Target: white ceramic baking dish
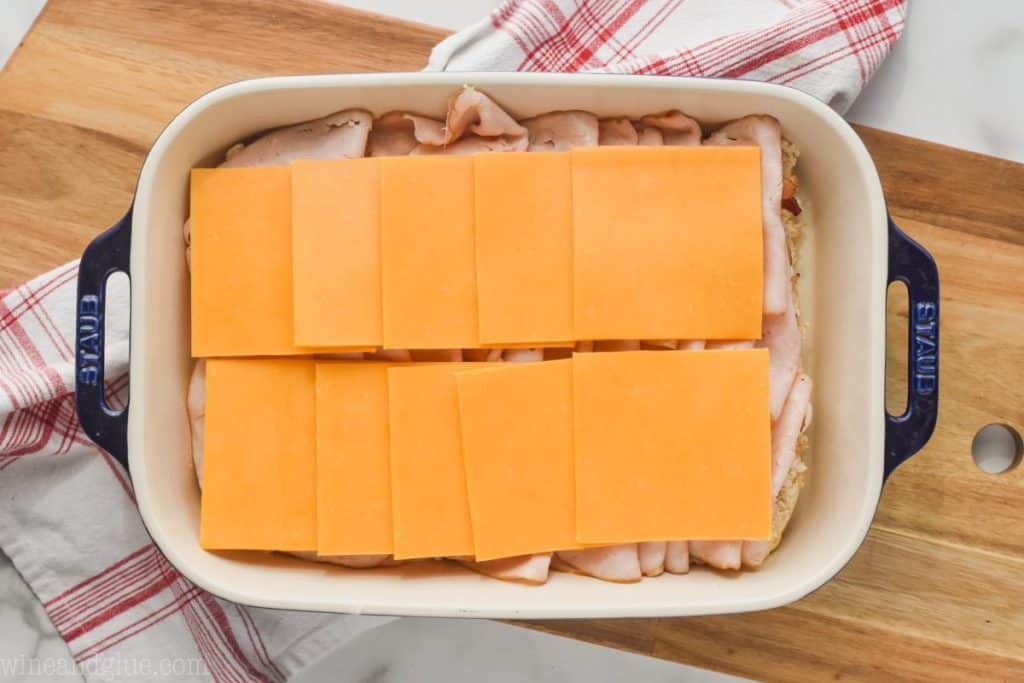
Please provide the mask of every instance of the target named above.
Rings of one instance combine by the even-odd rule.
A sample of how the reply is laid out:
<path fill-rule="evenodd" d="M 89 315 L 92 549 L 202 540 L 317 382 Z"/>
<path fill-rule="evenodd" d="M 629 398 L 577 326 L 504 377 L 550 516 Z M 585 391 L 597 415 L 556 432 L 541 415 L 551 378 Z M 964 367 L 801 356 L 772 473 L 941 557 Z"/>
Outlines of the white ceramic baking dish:
<path fill-rule="evenodd" d="M 80 271 L 78 402 L 82 423 L 93 438 L 129 467 L 141 515 L 151 535 L 173 565 L 196 584 L 226 599 L 267 607 L 359 613 L 522 618 L 677 616 L 765 609 L 791 602 L 816 589 L 842 568 L 862 542 L 876 508 L 885 475 L 926 442 L 935 421 L 938 281 L 932 258 L 889 222 L 877 172 L 862 142 L 839 116 L 816 100 L 793 89 L 753 82 L 608 75 L 417 73 L 285 77 L 244 81 L 213 90 L 186 107 L 159 136 L 142 168 L 132 212 L 87 248 Z M 800 197 L 810 216 L 799 258 L 801 308 L 807 325 L 805 367 L 815 380 L 808 480 L 781 546 L 759 570 L 732 576 L 703 569 L 622 585 L 556 572 L 544 586 L 532 587 L 504 582 L 441 563 L 361 571 L 259 553 L 208 553 L 198 545 L 200 495 L 191 463 L 185 400 L 189 370 L 189 291 L 181 229 L 188 212 L 189 169 L 219 162 L 228 146 L 257 132 L 357 106 L 379 114 L 399 108 L 441 117 L 449 94 L 465 83 L 483 89 L 518 118 L 553 110 L 582 109 L 601 115 L 637 115 L 677 108 L 707 124 L 755 113 L 773 114 L 800 149 Z M 102 334 L 104 282 L 113 271 L 128 271 L 131 279 L 130 411 L 116 415 L 102 401 L 102 347 L 94 333 Z M 887 416 L 884 409 L 886 284 L 896 278 L 907 282 L 918 343 L 911 345 L 910 409 L 901 417 Z"/>

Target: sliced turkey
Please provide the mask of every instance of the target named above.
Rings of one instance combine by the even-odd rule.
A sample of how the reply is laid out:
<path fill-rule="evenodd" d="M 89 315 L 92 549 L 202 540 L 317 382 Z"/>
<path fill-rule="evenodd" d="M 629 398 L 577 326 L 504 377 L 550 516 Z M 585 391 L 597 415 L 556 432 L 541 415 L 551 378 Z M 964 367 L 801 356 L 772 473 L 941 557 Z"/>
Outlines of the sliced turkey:
<path fill-rule="evenodd" d="M 529 151 L 563 151 L 576 147 L 596 146 L 598 142 L 598 121 L 596 116 L 587 112 L 577 111 L 567 111 L 563 112 L 552 112 L 524 120 L 522 124 L 528 132 Z"/>
<path fill-rule="evenodd" d="M 508 581 L 518 581 L 531 584 L 542 584 L 547 581 L 553 553 L 541 553 L 538 554 L 490 560 L 478 562 L 467 560 L 458 560 L 461 564 L 487 576 Z"/>
<path fill-rule="evenodd" d="M 731 122 L 711 134 L 704 144 L 711 145 L 755 145 L 760 147 L 761 155 L 762 206 L 764 237 L 764 314 L 781 314 L 785 312 L 790 284 L 790 267 L 788 247 L 781 212 L 782 184 L 782 145 L 781 126 L 775 118 L 765 115 L 751 115 Z"/>
<path fill-rule="evenodd" d="M 599 120 L 599 146 L 611 146 L 638 145 L 638 134 L 631 121 L 625 117 L 618 117 L 614 118 L 608 118 Z"/>
<path fill-rule="evenodd" d="M 278 129 L 263 135 L 247 145 L 238 145 L 228 150 L 227 156 L 221 167 L 282 166 L 299 159 L 321 159 L 354 158 L 364 156 L 373 119 L 369 112 L 354 109 L 339 112 L 326 117 Z"/>
<path fill-rule="evenodd" d="M 625 583 L 639 581 L 642 577 L 639 560 L 638 543 L 558 551 L 555 557 L 572 570 L 583 574 L 608 581 Z"/>

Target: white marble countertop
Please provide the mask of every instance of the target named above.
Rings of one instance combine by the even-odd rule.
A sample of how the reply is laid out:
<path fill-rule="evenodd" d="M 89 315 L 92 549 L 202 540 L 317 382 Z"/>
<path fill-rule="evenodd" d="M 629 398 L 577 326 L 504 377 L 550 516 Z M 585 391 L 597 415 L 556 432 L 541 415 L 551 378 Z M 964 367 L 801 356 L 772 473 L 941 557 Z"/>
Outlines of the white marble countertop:
<path fill-rule="evenodd" d="M 968 3 L 958 0 L 914 0 L 902 40 L 849 113 L 848 119 L 887 130 L 979 152 L 1024 162 L 1024 124 L 1019 117 L 1024 104 L 1024 11 L 1020 0 L 990 0 Z M 638 680 L 661 681 L 731 681 L 731 677 L 500 624 L 459 620 L 395 619 L 363 631 L 350 642 L 299 676 L 302 681 L 412 681 L 427 680 L 512 682 Z M 51 670 L 72 671 L 72 658 L 38 602 L 5 556 L 0 553 L 0 678 L 68 681 L 68 676 L 30 675 L 49 661 Z M 335 2 L 453 29 L 460 29 L 497 6 L 498 0 L 330 0 Z M 0 3 L 0 66 L 4 65 L 45 0 L 6 0 Z"/>

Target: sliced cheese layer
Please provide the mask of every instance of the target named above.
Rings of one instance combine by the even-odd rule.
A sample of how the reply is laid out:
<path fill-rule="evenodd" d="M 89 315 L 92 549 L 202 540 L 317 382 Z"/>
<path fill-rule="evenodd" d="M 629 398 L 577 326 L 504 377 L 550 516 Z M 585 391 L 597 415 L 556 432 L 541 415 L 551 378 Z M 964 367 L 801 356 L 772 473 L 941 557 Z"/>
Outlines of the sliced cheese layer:
<path fill-rule="evenodd" d="M 462 372 L 457 375 L 461 430 L 474 543 L 478 561 L 575 547 L 575 483 L 573 469 L 572 416 L 572 360 L 547 362 L 504 364 L 498 367 Z"/>
<path fill-rule="evenodd" d="M 292 166 L 292 213 L 294 342 L 301 346 L 372 347 L 382 344 L 380 221 L 380 176 L 378 158 L 296 161 Z"/>
<path fill-rule="evenodd" d="M 469 348 L 479 346 L 474 235 L 473 162 L 470 156 L 412 156 L 381 158 L 381 216 L 383 335 L 385 347 L 426 349 L 443 348 Z"/>
<path fill-rule="evenodd" d="M 374 344 L 304 347 L 293 342 L 292 245 L 291 220 L 291 176 L 289 167 L 192 169 L 191 180 L 191 351 L 193 357 L 230 356 L 274 356 L 373 350 Z"/>
<path fill-rule="evenodd" d="M 389 451 L 388 364 L 371 362 L 334 362 L 316 364 L 317 533 L 317 553 L 324 555 L 390 554 L 393 548 L 390 462 Z"/>
<path fill-rule="evenodd" d="M 634 351 L 574 355 L 574 424 L 577 538 L 587 544 L 684 539 L 701 540 L 769 538 L 771 521 L 771 441 L 768 399 L 768 354 L 764 349 L 709 351 Z"/>
<path fill-rule="evenodd" d="M 474 156 L 476 240 L 480 340 L 482 344 L 525 344 L 537 346 L 544 340 L 573 340 L 572 321 L 572 203 L 570 158 L 568 153 L 519 152 L 515 153 L 487 153 Z"/>
<path fill-rule="evenodd" d="M 472 367 L 476 364 L 445 363 L 433 365 L 397 366 L 388 369 L 394 553 L 395 559 L 474 555 L 474 548 L 463 460 L 455 373 Z"/>
<path fill-rule="evenodd" d="M 200 544 L 206 549 L 232 549 L 310 551 L 317 549 L 315 366 L 312 361 L 292 359 L 212 359 L 207 363 L 203 490 L 201 500 Z"/>
<path fill-rule="evenodd" d="M 757 147 L 601 147 L 572 149 L 574 236 L 574 331 L 576 339 L 756 339 L 761 337 L 761 308 L 763 285 L 763 249 L 759 152 Z"/>

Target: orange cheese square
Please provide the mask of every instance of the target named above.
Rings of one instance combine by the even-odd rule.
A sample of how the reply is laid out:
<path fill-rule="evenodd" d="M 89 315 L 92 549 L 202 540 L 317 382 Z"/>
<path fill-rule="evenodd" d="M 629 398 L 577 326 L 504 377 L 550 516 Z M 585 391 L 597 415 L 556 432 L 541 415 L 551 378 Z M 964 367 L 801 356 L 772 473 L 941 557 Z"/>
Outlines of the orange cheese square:
<path fill-rule="evenodd" d="M 401 366 L 388 368 L 394 553 L 395 559 L 470 555 L 474 552 L 462 452 L 455 373 L 475 366 L 467 363 Z"/>
<path fill-rule="evenodd" d="M 572 149 L 574 232 L 574 330 L 576 339 L 760 339 L 763 280 L 763 247 L 759 147 L 603 147 Z"/>
<path fill-rule="evenodd" d="M 323 555 L 391 554 L 392 548 L 391 478 L 390 474 L 387 364 L 367 362 L 336 362 L 316 364 L 317 552 Z"/>
<path fill-rule="evenodd" d="M 479 346 L 474 236 L 473 163 L 469 156 L 413 156 L 381 158 L 381 224 L 383 327 L 384 346 L 390 348 L 454 348 Z"/>
<path fill-rule="evenodd" d="M 503 364 L 498 367 L 462 372 L 457 375 L 459 405 L 465 467 L 476 559 L 486 560 L 576 547 L 574 457 L 572 438 L 572 360 L 546 362 Z"/>
<path fill-rule="evenodd" d="M 316 487 L 315 364 L 311 361 L 292 359 L 210 359 L 207 364 L 203 488 L 201 499 L 200 545 L 207 549 L 230 549 L 311 551 L 317 548 Z"/>
<path fill-rule="evenodd" d="M 571 169 L 569 152 L 480 153 L 474 156 L 477 273 L 480 341 L 485 345 L 517 343 L 538 346 L 546 340 L 573 340 L 572 210 Z"/>
<path fill-rule="evenodd" d="M 380 178 L 378 158 L 302 161 L 292 163 L 292 213 L 294 342 L 304 346 L 376 346 L 382 344 L 379 195 Z"/>
<path fill-rule="evenodd" d="M 194 357 L 225 356 L 292 355 L 364 349 L 335 348 L 302 348 L 293 344 L 291 197 L 290 169 L 286 167 L 193 169 L 191 175 L 191 352 Z"/>
<path fill-rule="evenodd" d="M 766 349 L 715 351 L 638 351 L 574 355 L 574 424 L 577 537 L 583 543 L 611 543 L 673 539 L 767 539 L 771 524 L 771 442 L 768 397 L 768 353 Z"/>

